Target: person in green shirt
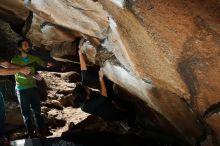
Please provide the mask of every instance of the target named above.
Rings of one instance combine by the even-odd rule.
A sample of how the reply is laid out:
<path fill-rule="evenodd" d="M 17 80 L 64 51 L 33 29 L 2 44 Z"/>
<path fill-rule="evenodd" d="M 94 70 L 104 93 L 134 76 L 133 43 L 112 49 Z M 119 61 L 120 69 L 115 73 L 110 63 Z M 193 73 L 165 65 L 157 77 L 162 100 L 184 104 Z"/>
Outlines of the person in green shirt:
<path fill-rule="evenodd" d="M 20 54 L 15 56 L 12 58 L 11 63 L 21 66 L 27 66 L 31 68 L 31 74 L 27 75 L 20 73 L 16 73 L 15 75 L 16 87 L 16 91 L 24 121 L 29 137 L 42 136 L 44 136 L 45 128 L 44 122 L 43 118 L 41 114 L 40 97 L 38 91 L 36 81 L 36 79 L 40 79 L 39 75 L 37 75 L 35 70 L 37 66 L 46 67 L 46 63 L 43 60 L 36 56 L 29 54 L 30 49 L 28 40 L 23 39 L 19 41 L 18 42 L 18 47 Z M 35 123 L 32 117 L 35 117 L 36 121 Z M 31 112 L 31 108 L 32 110 L 34 112 Z M 33 113 L 34 115 L 31 114 Z"/>
<path fill-rule="evenodd" d="M 0 66 L 3 68 L 0 68 L 0 75 L 14 75 L 16 73 L 26 74 L 26 75 L 30 73 L 30 68 L 28 67 L 20 67 L 10 63 L 9 62 L 4 60 L 1 57 L 0 60 Z M 0 145 L 3 146 L 1 145 L 5 146 L 3 145 L 9 145 L 9 142 L 5 136 L 5 115 L 4 98 L 2 92 L 2 86 L 0 86 Z"/>

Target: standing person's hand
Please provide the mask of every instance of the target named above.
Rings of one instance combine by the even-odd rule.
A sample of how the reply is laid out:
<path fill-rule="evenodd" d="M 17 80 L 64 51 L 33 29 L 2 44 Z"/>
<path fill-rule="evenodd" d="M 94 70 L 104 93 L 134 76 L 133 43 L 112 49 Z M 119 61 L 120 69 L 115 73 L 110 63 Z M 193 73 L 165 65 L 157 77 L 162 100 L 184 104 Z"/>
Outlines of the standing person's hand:
<path fill-rule="evenodd" d="M 55 66 L 55 63 L 53 62 L 48 62 L 46 67 L 49 68 L 51 68 Z"/>
<path fill-rule="evenodd" d="M 20 70 L 20 72 L 26 75 L 30 74 L 31 72 L 31 68 L 29 67 L 21 67 Z"/>
<path fill-rule="evenodd" d="M 42 81 L 44 79 L 39 75 L 41 74 L 36 74 L 32 77 L 38 81 Z"/>

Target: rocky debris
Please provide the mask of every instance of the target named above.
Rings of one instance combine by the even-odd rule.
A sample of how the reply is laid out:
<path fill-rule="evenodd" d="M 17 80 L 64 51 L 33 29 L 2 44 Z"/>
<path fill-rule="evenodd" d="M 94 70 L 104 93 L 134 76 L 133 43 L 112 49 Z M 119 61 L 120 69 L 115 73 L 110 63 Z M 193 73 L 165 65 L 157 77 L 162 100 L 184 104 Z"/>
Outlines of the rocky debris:
<path fill-rule="evenodd" d="M 47 85 L 48 98 L 51 99 L 59 99 L 63 97 L 66 95 L 59 91 L 64 91 L 68 90 L 70 91 L 74 89 L 75 85 L 72 81 L 80 81 L 80 78 L 78 73 L 74 72 L 61 73 L 53 72 L 47 72 L 41 71 L 40 74 L 44 79 Z"/>
<path fill-rule="evenodd" d="M 63 119 L 63 117 L 58 110 L 54 109 L 49 109 L 51 110 L 47 112 L 45 118 L 45 124 L 49 125 L 51 129 L 59 128 L 60 127 L 64 127 L 66 123 L 66 119 Z"/>
<path fill-rule="evenodd" d="M 43 107 L 44 105 L 43 110 L 44 112 L 48 112 L 51 111 L 49 110 L 53 108 L 54 109 L 63 110 L 64 107 L 63 106 L 58 100 L 48 100 L 42 103 Z"/>
<path fill-rule="evenodd" d="M 71 94 L 75 84 L 75 82 L 79 81 L 79 74 L 75 72 L 58 73 L 52 72 L 39 72 L 44 79 L 47 85 L 48 91 L 48 95 L 49 99 L 42 103 L 42 111 L 44 115 L 46 124 L 50 127 L 50 131 L 54 134 L 49 137 L 54 137 L 63 136 L 67 137 L 73 134 L 81 133 L 102 132 L 116 133 L 121 134 L 125 132 L 125 131 L 117 122 L 113 123 L 104 121 L 97 117 L 89 116 L 89 114 L 83 112 L 79 109 L 74 108 L 73 101 L 72 103 L 73 98 Z M 60 95 L 55 97 L 52 95 Z"/>
<path fill-rule="evenodd" d="M 75 125 L 78 123 L 79 123 L 87 118 L 88 114 L 87 114 L 83 112 L 79 109 L 71 108 L 73 107 L 68 107 L 66 108 L 61 109 L 63 110 L 53 109 L 55 108 L 51 109 L 51 108 L 47 111 L 49 112 L 44 112 L 45 117 L 45 121 L 47 125 L 48 125 L 50 130 L 50 131 L 54 134 L 49 137 L 59 137 L 61 136 L 63 132 L 70 130 L 69 127 L 71 125 Z M 45 109 L 44 111 L 46 111 Z"/>

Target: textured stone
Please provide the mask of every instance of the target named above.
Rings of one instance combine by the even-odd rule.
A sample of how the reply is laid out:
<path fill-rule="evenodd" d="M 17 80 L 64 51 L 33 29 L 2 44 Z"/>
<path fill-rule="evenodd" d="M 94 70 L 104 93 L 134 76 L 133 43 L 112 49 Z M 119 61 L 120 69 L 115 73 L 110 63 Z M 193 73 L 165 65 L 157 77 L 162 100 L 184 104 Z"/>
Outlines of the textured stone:
<path fill-rule="evenodd" d="M 35 45 L 51 50 L 53 58 L 64 59 L 63 61 L 69 61 L 65 55 L 76 55 L 77 51 L 77 47 L 71 47 L 71 44 L 74 40 L 75 36 L 82 36 L 88 39 L 94 47 L 94 48 L 85 52 L 91 62 L 104 66 L 105 75 L 113 81 L 134 94 L 146 103 L 147 107 L 152 108 L 159 116 L 167 120 L 174 128 L 173 133 L 178 133 L 193 145 L 197 142 L 204 141 L 207 135 L 206 143 L 216 143 L 212 139 L 216 139 L 220 141 L 219 135 L 218 120 L 219 104 L 220 86 L 219 82 L 220 76 L 219 48 L 220 48 L 220 22 L 219 18 L 220 14 L 219 4 L 218 0 L 203 1 L 195 0 L 177 0 L 171 1 L 159 0 L 130 0 L 126 1 L 122 0 L 100 0 L 96 1 L 88 0 L 49 0 L 47 1 L 39 0 L 26 1 L 26 7 L 34 13 L 34 17 L 28 35 Z M 59 74 L 52 74 L 54 79 L 48 80 L 49 84 L 57 83 L 56 76 L 62 76 Z M 59 98 L 65 96 L 57 92 L 53 92 L 51 97 Z M 214 131 L 212 134 L 206 131 Z M 99 42 L 104 47 L 100 47 Z M 14 10 L 9 6 L 10 10 Z"/>
<path fill-rule="evenodd" d="M 1 40 L 0 45 L 0 56 L 6 59 L 6 60 L 10 60 L 11 59 L 14 54 L 15 56 L 16 51 L 17 43 L 16 41 L 19 36 L 19 35 L 15 33 L 15 32 L 11 30 L 10 25 L 8 23 L 1 21 L 0 22 L 0 42 Z"/>
<path fill-rule="evenodd" d="M 70 30 L 68 33 L 68 30 L 64 28 L 54 25 L 45 21 L 45 20 L 38 16 L 34 14 L 30 26 L 31 24 L 31 26 L 27 34 L 27 36 L 32 42 L 35 46 L 42 47 L 47 49 L 50 50 L 55 47 L 57 47 L 62 43 L 66 41 L 67 42 L 71 42 L 75 40 L 75 38 L 74 31 L 71 32 Z"/>
<path fill-rule="evenodd" d="M 23 23 L 23 19 L 24 21 L 27 17 L 29 13 L 29 10 L 24 6 L 23 1 L 19 0 L 8 0 L 6 1 L 2 0 L 0 3 L 0 15 L 1 19 L 3 19 L 8 22 L 14 24 L 19 24 Z"/>
<path fill-rule="evenodd" d="M 53 59 L 64 62 L 72 62 L 70 63 L 78 62 L 78 55 L 77 48 L 75 40 L 74 42 L 63 42 L 55 46 L 54 45 L 51 51 L 50 50 L 50 55 Z"/>
<path fill-rule="evenodd" d="M 128 91 L 141 98 L 141 100 L 145 101 L 147 105 L 148 106 L 153 109 L 157 112 L 162 115 L 176 128 L 178 132 L 184 135 L 188 141 L 195 142 L 195 137 L 199 137 L 200 136 L 202 132 L 199 125 L 198 125 L 196 117 L 187 105 L 182 99 L 181 101 L 179 96 L 171 92 L 161 89 L 157 89 L 153 84 L 152 85 L 150 80 L 142 80 L 137 77 L 135 77 L 124 69 L 119 66 L 112 65 L 107 61 L 104 67 L 104 73 L 114 82 L 128 90 Z M 188 120 L 183 120 L 186 119 Z"/>
<path fill-rule="evenodd" d="M 217 146 L 220 142 L 220 133 L 219 135 L 220 128 L 219 124 L 220 120 L 220 117 L 218 113 L 211 116 L 211 117 L 206 119 L 207 123 L 211 128 L 212 129 L 211 134 L 214 135 L 213 140 L 216 144 Z"/>
<path fill-rule="evenodd" d="M 64 92 L 59 92 L 62 91 L 66 91 L 66 90 L 70 91 L 74 89 L 75 85 L 75 83 L 72 83 L 73 79 L 70 78 L 74 77 L 75 80 L 73 81 L 79 81 L 79 75 L 75 72 L 60 73 L 52 72 L 47 72 L 41 71 L 40 74 L 44 79 L 47 85 L 47 87 L 48 95 L 49 99 L 57 99 L 62 98 L 66 96 L 66 93 Z"/>
<path fill-rule="evenodd" d="M 112 15 L 115 26 L 111 27 L 114 34 L 114 38 L 115 42 L 119 41 L 120 46 L 114 49 L 125 57 L 126 63 L 120 62 L 124 65 L 129 64 L 129 68 L 131 68 L 131 71 L 142 78 L 151 78 L 157 85 L 172 91 L 178 94 L 183 96 L 185 95 L 189 95 L 186 87 L 179 74 L 176 69 L 176 62 L 173 62 L 169 56 L 163 52 L 162 48 L 159 43 L 151 36 L 146 27 L 144 27 L 138 19 L 132 12 L 127 9 L 122 9 L 116 6 L 109 1 L 101 1 L 107 11 Z M 175 54 L 170 54 L 170 56 L 175 56 Z M 171 53 L 172 48 L 170 48 L 170 53 Z M 160 73 L 163 72 L 163 74 Z"/>
<path fill-rule="evenodd" d="M 74 30 L 81 32 L 88 35 L 100 38 L 103 38 L 106 31 L 108 27 L 107 14 L 102 8 L 102 6 L 97 2 L 95 2 L 91 0 L 83 0 L 85 1 L 77 0 L 72 1 L 66 0 L 50 0 L 46 1 L 40 0 L 31 0 L 26 3 L 26 6 L 35 13 L 37 14 L 49 22 Z"/>

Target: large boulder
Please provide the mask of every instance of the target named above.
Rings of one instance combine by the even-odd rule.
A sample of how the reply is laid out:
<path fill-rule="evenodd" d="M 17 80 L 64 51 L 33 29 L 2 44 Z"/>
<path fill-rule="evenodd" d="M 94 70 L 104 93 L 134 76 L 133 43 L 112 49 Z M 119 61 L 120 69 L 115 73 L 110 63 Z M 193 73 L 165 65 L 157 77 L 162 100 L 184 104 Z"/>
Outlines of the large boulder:
<path fill-rule="evenodd" d="M 106 76 L 113 81 L 134 94 L 146 104 L 146 109 L 150 108 L 157 113 L 158 120 L 162 120 L 162 116 L 167 122 L 164 127 L 173 127 L 172 133 L 182 135 L 183 138 L 193 145 L 202 141 L 204 143 L 220 143 L 218 122 L 219 120 L 219 104 L 220 86 L 219 82 L 220 78 L 219 62 L 220 34 L 220 25 L 219 20 L 220 12 L 218 0 L 205 1 L 193 0 L 155 1 L 157 0 L 141 1 L 131 0 L 127 1 L 123 0 L 100 0 L 96 1 L 92 0 L 74 0 L 70 1 L 64 0 L 32 0 L 30 1 L 25 1 L 25 6 L 34 13 L 31 26 L 27 36 L 38 46 L 44 47 L 49 50 L 54 49 L 53 56 L 58 58 L 64 54 L 72 54 L 76 55 L 77 47 L 71 47 L 71 44 L 74 40 L 75 36 L 83 36 L 89 40 L 94 47 L 92 51 L 84 52 L 89 56 L 90 61 L 104 67 L 104 71 Z M 81 33 L 81 35 L 73 33 L 71 31 Z M 57 54 L 60 50 L 65 53 Z M 59 98 L 55 92 L 53 95 Z"/>
<path fill-rule="evenodd" d="M 26 2 L 26 6 L 35 13 L 37 14 L 49 22 L 65 27 L 69 29 L 75 30 L 94 37 L 103 38 L 106 31 L 107 31 L 108 25 L 108 17 L 107 13 L 103 9 L 101 4 L 97 2 L 90 0 L 81 1 L 79 0 L 69 1 L 61 0 L 51 0 L 47 1 L 39 0 L 32 0 Z"/>
<path fill-rule="evenodd" d="M 27 30 L 26 38 L 27 36 L 32 42 L 35 46 L 44 48 L 48 50 L 50 50 L 55 47 L 60 45 L 61 43 L 65 41 L 67 42 L 71 42 L 75 40 L 74 30 L 73 32 L 69 31 L 66 29 L 56 25 L 49 23 L 37 15 L 35 14 L 33 14 L 33 18 L 29 18 L 32 19 L 28 22 L 29 24 L 26 23 L 26 29 L 28 28 L 27 26 L 30 26 L 29 30 Z"/>

